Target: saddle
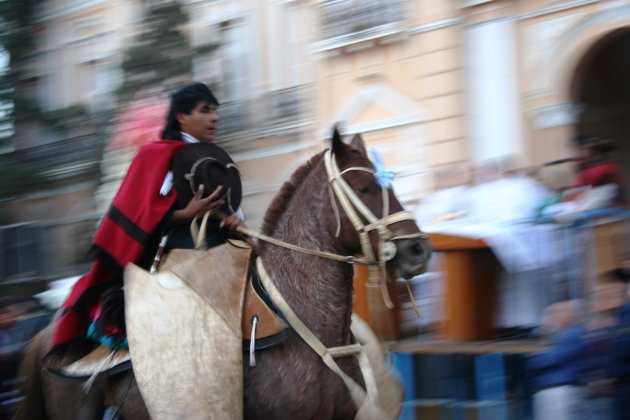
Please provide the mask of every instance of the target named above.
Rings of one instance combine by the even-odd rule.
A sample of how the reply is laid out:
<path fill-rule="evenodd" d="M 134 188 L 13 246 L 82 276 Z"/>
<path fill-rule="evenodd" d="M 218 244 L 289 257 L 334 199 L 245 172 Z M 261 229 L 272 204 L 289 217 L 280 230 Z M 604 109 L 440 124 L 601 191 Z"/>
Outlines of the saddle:
<path fill-rule="evenodd" d="M 219 314 L 232 328 L 234 335 L 242 337 L 242 351 L 250 350 L 252 337 L 254 341 L 253 349 L 259 350 L 283 341 L 287 325 L 267 296 L 260 282 L 252 260 L 252 249 L 241 241 L 231 241 L 223 245 L 207 250 L 174 249 L 168 255 L 161 266 L 159 274 L 151 276 L 162 288 L 175 290 L 180 287 L 190 288 Z M 68 378 L 92 379 L 107 377 L 131 368 L 131 356 L 128 350 L 120 350 L 114 351 L 104 346 L 100 346 L 82 358 L 60 369 L 50 369 L 56 375 Z M 131 272 L 143 272 L 138 267 L 132 267 Z M 255 332 L 252 336 L 254 321 L 256 317 Z M 129 304 L 135 305 L 136 301 Z"/>
<path fill-rule="evenodd" d="M 255 334 L 255 349 L 262 349 L 278 343 L 282 341 L 287 324 L 282 318 L 262 287 L 255 267 L 252 249 L 242 241 L 230 240 L 225 244 L 206 250 L 175 249 L 170 252 L 160 268 L 160 272 L 173 273 L 189 287 L 202 297 L 227 320 L 240 325 L 243 342 L 243 349 L 249 349 L 253 326 L 253 318 L 258 318 Z"/>
<path fill-rule="evenodd" d="M 125 269 L 124 280 L 126 327 L 135 378 L 151 418 L 170 419 L 198 418 L 199 413 L 211 413 L 211 418 L 242 418 L 243 405 L 243 327 L 247 335 L 248 317 L 256 315 L 259 322 L 253 336 L 261 339 L 279 334 L 286 326 L 261 304 L 254 294 L 247 293 L 252 249 L 238 243 L 227 243 L 210 249 L 196 250 L 175 249 L 169 253 L 157 274 L 152 274 L 130 263 Z M 268 328 L 265 319 L 275 320 Z"/>

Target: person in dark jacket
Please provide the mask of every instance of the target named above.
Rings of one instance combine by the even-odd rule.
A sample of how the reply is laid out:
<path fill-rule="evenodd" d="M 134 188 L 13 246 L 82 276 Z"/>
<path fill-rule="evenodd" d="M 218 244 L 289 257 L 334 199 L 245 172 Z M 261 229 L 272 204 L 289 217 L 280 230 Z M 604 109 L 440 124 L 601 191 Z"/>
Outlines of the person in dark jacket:
<path fill-rule="evenodd" d="M 616 420 L 622 420 L 630 419 L 630 301 L 628 298 L 628 286 L 630 279 L 630 258 L 626 257 L 619 268 L 613 271 L 613 278 L 618 282 L 623 284 L 622 293 L 625 294 L 624 304 L 620 306 L 617 312 L 616 324 L 613 328 L 613 346 L 611 356 L 610 375 L 614 380 L 614 390 L 613 394 L 615 417 Z"/>
<path fill-rule="evenodd" d="M 534 416 L 536 420 L 546 419 L 553 420 L 573 419 L 579 416 L 580 410 L 579 406 L 583 396 L 583 390 L 580 383 L 581 377 L 581 360 L 584 354 L 585 346 L 584 342 L 585 328 L 579 321 L 581 308 L 581 302 L 575 300 L 556 303 L 547 308 L 544 324 L 551 337 L 551 345 L 550 349 L 530 356 L 527 361 L 527 366 L 530 376 L 530 384 L 534 391 L 533 396 Z"/>
<path fill-rule="evenodd" d="M 162 140 L 143 146 L 134 158 L 110 207 L 95 235 L 93 243 L 97 256 L 88 273 L 77 281 L 61 309 L 56 324 L 50 349 L 62 351 L 65 347 L 85 338 L 112 347 L 125 347 L 124 306 L 122 290 L 122 275 L 124 267 L 130 262 L 148 269 L 153 261 L 161 237 L 166 230 L 173 227 L 189 225 L 193 219 L 224 205 L 225 201 L 221 185 L 210 192 L 198 185 L 195 193 L 187 196 L 184 203 L 173 185 L 172 164 L 179 152 L 198 143 L 214 143 L 219 118 L 218 113 L 219 102 L 204 83 L 190 83 L 173 93 Z M 222 225 L 215 228 L 234 230 L 241 222 L 235 215 L 230 215 Z"/>
<path fill-rule="evenodd" d="M 578 170 L 573 187 L 579 188 L 584 187 L 601 187 L 606 185 L 610 185 L 616 188 L 615 195 L 610 204 L 615 207 L 622 207 L 627 205 L 627 182 L 624 175 L 621 166 L 612 160 L 610 154 L 615 149 L 615 145 L 611 140 L 597 136 L 588 134 L 580 134 L 575 138 L 574 143 L 577 149 Z"/>

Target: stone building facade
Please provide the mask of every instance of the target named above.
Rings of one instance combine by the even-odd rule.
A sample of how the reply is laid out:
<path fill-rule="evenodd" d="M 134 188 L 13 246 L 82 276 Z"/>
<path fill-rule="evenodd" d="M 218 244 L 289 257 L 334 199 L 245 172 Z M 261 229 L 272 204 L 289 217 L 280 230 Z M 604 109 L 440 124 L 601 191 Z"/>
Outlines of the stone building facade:
<path fill-rule="evenodd" d="M 369 147 L 380 152 L 388 169 L 398 172 L 394 187 L 404 203 L 412 207 L 435 188 L 436 171 L 471 167 L 490 160 L 513 156 L 518 167 L 535 170 L 548 161 L 570 156 L 570 137 L 577 131 L 591 131 L 614 138 L 620 146 L 616 156 L 630 174 L 628 137 L 630 84 L 625 76 L 630 66 L 630 4 L 621 0 L 333 0 L 210 1 L 181 0 L 191 20 L 182 28 L 194 47 L 215 43 L 219 47 L 200 54 L 194 61 L 194 79 L 212 82 L 221 102 L 221 141 L 233 154 L 244 176 L 244 210 L 251 227 L 258 228 L 266 207 L 279 187 L 304 160 L 325 147 L 332 125 L 340 121 L 346 134 L 362 133 Z M 144 10 L 159 1 L 51 0 L 44 2 L 39 18 L 40 50 L 32 59 L 31 92 L 47 110 L 82 103 L 93 109 L 113 106 L 121 74 L 122 53 L 133 39 Z M 71 215 L 41 212 L 42 201 L 19 197 L 4 205 L 20 222 L 34 219 L 28 215 L 57 219 Z M 543 179 L 554 187 L 569 184 L 573 169 L 567 164 L 544 169 Z M 95 203 L 78 206 L 72 217 L 95 212 Z M 37 147 L 31 139 L 17 139 L 19 148 Z M 97 186 L 92 185 L 81 196 L 89 201 Z"/>

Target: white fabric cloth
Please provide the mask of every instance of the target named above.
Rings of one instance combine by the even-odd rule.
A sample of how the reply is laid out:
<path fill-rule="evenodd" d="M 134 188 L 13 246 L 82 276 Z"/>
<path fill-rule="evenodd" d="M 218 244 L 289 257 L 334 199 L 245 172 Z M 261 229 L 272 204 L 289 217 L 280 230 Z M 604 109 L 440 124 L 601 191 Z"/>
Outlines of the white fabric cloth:
<path fill-rule="evenodd" d="M 513 175 L 494 181 L 472 187 L 468 192 L 468 204 L 470 208 L 470 217 L 473 221 L 485 223 L 532 221 L 536 216 L 535 212 L 540 203 L 550 195 L 549 191 L 529 177 L 517 175 Z"/>
<path fill-rule="evenodd" d="M 428 225 L 436 222 L 440 219 L 450 214 L 454 216 L 460 212 L 463 217 L 469 210 L 469 206 L 467 200 L 468 187 L 463 185 L 437 191 L 425 198 L 417 209 L 415 215 L 417 222 L 422 226 Z"/>
<path fill-rule="evenodd" d="M 511 225 L 495 226 L 485 232 L 480 232 L 481 236 L 490 246 L 501 263 L 508 272 L 522 272 L 547 267 L 559 262 L 564 256 L 562 245 L 558 239 L 558 227 L 551 224 L 534 225 L 530 224 L 515 224 Z"/>
<path fill-rule="evenodd" d="M 173 172 L 169 170 L 166 175 L 160 190 L 160 195 L 162 196 L 166 196 L 169 192 L 173 186 Z"/>
<path fill-rule="evenodd" d="M 549 192 L 530 178 L 522 176 L 512 176 L 468 188 L 464 186 L 451 188 L 435 193 L 422 203 L 416 211 L 416 218 L 426 232 L 444 233 L 480 239 L 487 242 L 508 272 L 521 272 L 548 266 L 558 261 L 561 257 L 554 237 L 557 228 L 553 225 L 538 225 L 527 223 L 535 218 L 535 210 L 549 196 Z M 461 212 L 461 218 L 439 221 L 439 216 L 450 212 Z"/>
<path fill-rule="evenodd" d="M 545 209 L 543 214 L 552 220 L 562 223 L 570 223 L 584 217 L 584 212 L 608 207 L 612 204 L 617 194 L 618 186 L 609 184 L 596 187 L 591 187 L 583 188 L 575 200 L 562 202 L 550 206 Z"/>
<path fill-rule="evenodd" d="M 49 283 L 46 291 L 39 293 L 34 296 L 41 304 L 46 306 L 50 311 L 55 311 L 61 307 L 66 300 L 72 289 L 72 288 L 81 276 L 73 276 L 67 278 L 56 280 Z"/>
<path fill-rule="evenodd" d="M 428 232 L 437 232 L 484 240 L 490 247 L 505 270 L 501 275 L 498 285 L 496 323 L 502 327 L 531 326 L 539 324 L 542 311 L 552 298 L 554 275 L 560 268 L 566 257 L 565 232 L 560 231 L 561 228 L 555 225 L 513 224 L 506 223 L 498 224 L 481 223 L 472 225 L 461 225 L 441 226 L 440 231 L 429 227 Z"/>
<path fill-rule="evenodd" d="M 558 226 L 550 224 L 533 224 L 485 223 L 467 224 L 462 221 L 455 221 L 451 223 L 445 223 L 423 226 L 423 231 L 447 234 L 484 240 L 491 248 L 507 272 L 521 272 L 546 267 L 561 261 L 564 255 L 562 245 L 558 239 Z"/>
<path fill-rule="evenodd" d="M 535 219 L 537 207 L 550 195 L 547 190 L 532 179 L 522 176 L 512 176 L 485 183 L 470 188 L 462 187 L 452 188 L 433 195 L 416 210 L 417 219 L 425 231 L 485 240 L 505 270 L 498 284 L 496 324 L 505 327 L 538 325 L 543 308 L 549 303 L 553 286 L 553 273 L 557 271 L 566 257 L 564 238 L 557 225 L 528 223 Z M 461 212 L 460 217 L 450 220 L 440 220 L 439 212 Z"/>
<path fill-rule="evenodd" d="M 545 389 L 535 393 L 533 396 L 533 414 L 534 420 L 574 420 L 584 418 L 583 412 L 582 402 L 584 398 L 584 393 L 581 387 L 570 385 L 566 385 Z"/>
<path fill-rule="evenodd" d="M 172 171 L 168 171 L 163 182 L 162 186 L 160 190 L 160 196 L 166 196 L 170 191 L 173 186 L 173 175 Z M 201 142 L 194 137 L 184 132 L 181 132 L 182 140 L 189 144 L 198 143 Z"/>
<path fill-rule="evenodd" d="M 187 133 L 183 132 L 181 132 L 182 140 L 187 143 L 190 144 L 199 143 L 200 141 L 193 136 Z"/>

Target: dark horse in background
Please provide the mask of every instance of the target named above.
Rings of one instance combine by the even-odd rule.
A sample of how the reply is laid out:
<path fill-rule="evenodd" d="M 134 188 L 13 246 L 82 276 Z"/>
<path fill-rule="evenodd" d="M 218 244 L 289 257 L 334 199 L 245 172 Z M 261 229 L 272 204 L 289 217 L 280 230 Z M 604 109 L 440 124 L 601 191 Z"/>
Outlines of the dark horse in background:
<path fill-rule="evenodd" d="M 257 366 L 249 367 L 244 357 L 244 412 L 247 419 L 340 419 L 353 418 L 357 410 L 340 378 L 327 368 L 320 358 L 291 328 L 283 342 L 257 353 Z M 353 292 L 353 268 L 350 264 L 301 253 L 259 241 L 256 250 L 281 294 L 309 329 L 328 347 L 349 345 Z M 340 211 L 339 220 L 334 214 L 329 182 L 324 163 L 324 151 L 302 165 L 283 186 L 274 199 L 264 218 L 262 233 L 301 247 L 343 255 L 356 255 L 362 252 L 357 233 L 344 211 Z M 47 352 L 50 327 L 34 340 L 28 349 L 22 368 L 27 380 L 24 387 L 27 398 L 20 412 L 21 418 L 102 419 L 106 405 L 118 406 L 118 414 L 125 419 L 150 418 L 130 370 L 98 381 L 86 396 L 81 387 L 81 381 L 63 380 L 42 370 L 41 358 Z M 386 264 L 390 276 L 409 278 L 424 272 L 431 249 L 426 238 L 413 237 L 421 232 L 413 220 L 402 220 L 388 226 L 392 234 L 407 238 L 395 241 L 397 255 Z M 352 170 L 342 176 L 365 206 L 378 218 L 383 218 L 383 190 L 372 172 Z M 360 136 L 356 135 L 350 144 L 345 144 L 336 129 L 330 145 L 339 170 L 358 167 L 373 168 Z M 341 368 L 358 382 L 362 382 L 356 358 L 346 357 L 338 360 Z M 388 188 L 389 215 L 403 210 L 393 191 Z M 377 249 L 379 239 L 375 231 L 369 236 L 373 249 Z M 201 419 L 208 413 L 199 413 Z"/>

